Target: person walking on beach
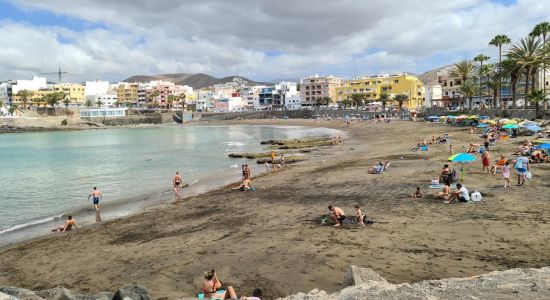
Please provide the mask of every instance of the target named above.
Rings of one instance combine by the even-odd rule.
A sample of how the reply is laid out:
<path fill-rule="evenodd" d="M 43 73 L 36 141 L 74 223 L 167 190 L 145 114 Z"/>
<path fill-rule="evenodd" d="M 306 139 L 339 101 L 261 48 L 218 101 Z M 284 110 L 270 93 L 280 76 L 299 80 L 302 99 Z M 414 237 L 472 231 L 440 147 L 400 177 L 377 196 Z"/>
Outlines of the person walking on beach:
<path fill-rule="evenodd" d="M 526 156 L 521 156 L 517 158 L 514 168 L 516 169 L 517 175 L 518 181 L 517 179 L 517 184 L 518 186 L 522 186 L 524 185 L 527 172 L 529 172 L 529 160 Z"/>
<path fill-rule="evenodd" d="M 90 200 L 90 197 L 93 197 L 93 202 L 96 212 L 99 212 L 99 202 L 102 198 L 102 194 L 100 190 L 97 189 L 97 187 L 93 187 L 93 189 L 90 193 L 88 197 L 88 200 Z"/>
<path fill-rule="evenodd" d="M 490 173 L 490 164 L 491 156 L 488 149 L 486 149 L 484 150 L 481 156 L 482 160 L 482 167 L 483 165 L 482 172 L 488 171 L 486 172 Z"/>
<path fill-rule="evenodd" d="M 331 213 L 330 217 L 335 223 L 336 221 L 335 227 L 340 227 L 345 219 L 346 217 L 344 212 L 341 208 L 337 207 L 333 207 L 332 205 L 329 205 L 328 208 Z"/>
<path fill-rule="evenodd" d="M 273 164 L 275 163 L 276 155 L 274 151 L 272 151 L 271 154 L 271 163 Z"/>
<path fill-rule="evenodd" d="M 504 179 L 504 188 L 507 188 L 509 185 L 510 187 L 510 168 L 509 163 L 507 160 L 504 165 L 501 167 L 501 171 Z"/>
<path fill-rule="evenodd" d="M 355 205 L 356 215 L 357 221 L 359 225 L 360 225 L 362 229 L 364 229 L 366 225 L 365 224 L 366 215 L 362 212 L 359 205 Z"/>
<path fill-rule="evenodd" d="M 173 179 L 173 185 L 174 193 L 177 199 L 178 197 L 179 199 L 179 195 L 180 189 L 182 185 L 182 178 L 178 171 L 177 170 L 176 174 Z"/>

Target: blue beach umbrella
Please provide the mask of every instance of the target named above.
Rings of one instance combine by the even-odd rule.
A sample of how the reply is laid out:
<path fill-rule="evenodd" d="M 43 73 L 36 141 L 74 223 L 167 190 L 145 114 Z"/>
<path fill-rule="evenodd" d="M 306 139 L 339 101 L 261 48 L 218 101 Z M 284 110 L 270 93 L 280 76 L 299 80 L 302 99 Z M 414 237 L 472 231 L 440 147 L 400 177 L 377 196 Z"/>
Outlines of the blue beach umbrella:
<path fill-rule="evenodd" d="M 489 126 L 485 123 L 481 123 L 476 127 L 479 128 L 486 128 Z"/>
<path fill-rule="evenodd" d="M 507 124 L 501 127 L 504 129 L 515 129 L 519 128 L 519 126 L 515 124 Z"/>
<path fill-rule="evenodd" d="M 480 119 L 483 120 L 490 119 L 490 117 L 488 116 L 480 116 Z"/>
<path fill-rule="evenodd" d="M 458 153 L 448 158 L 448 161 L 458 163 L 462 164 L 461 165 L 461 181 L 464 181 L 464 168 L 463 164 L 472 162 L 476 160 L 476 156 L 466 153 Z"/>
<path fill-rule="evenodd" d="M 523 127 L 527 128 L 525 129 L 532 131 L 537 132 L 542 130 L 544 128 L 542 128 L 537 125 L 527 125 Z"/>
<path fill-rule="evenodd" d="M 426 118 L 428 119 L 439 119 L 439 116 L 430 116 L 428 117 Z"/>
<path fill-rule="evenodd" d="M 549 150 L 550 148 L 550 143 L 544 143 L 546 144 L 542 144 L 534 147 L 534 149 L 542 149 Z"/>

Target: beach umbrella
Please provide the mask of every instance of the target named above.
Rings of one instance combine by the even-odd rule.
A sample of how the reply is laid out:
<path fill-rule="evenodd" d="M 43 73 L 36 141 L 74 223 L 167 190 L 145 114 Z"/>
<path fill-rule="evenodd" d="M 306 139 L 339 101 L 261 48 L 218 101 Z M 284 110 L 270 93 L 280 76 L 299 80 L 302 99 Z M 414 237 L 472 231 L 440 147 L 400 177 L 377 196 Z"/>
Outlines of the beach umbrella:
<path fill-rule="evenodd" d="M 506 120 L 502 123 L 505 124 L 517 124 L 519 123 L 515 120 Z"/>
<path fill-rule="evenodd" d="M 550 143 L 546 143 L 533 147 L 538 150 L 538 149 L 542 149 L 549 150 L 550 148 Z"/>
<path fill-rule="evenodd" d="M 541 131 L 544 128 L 542 128 L 537 125 L 527 125 L 523 127 L 527 128 L 525 129 L 535 132 Z"/>
<path fill-rule="evenodd" d="M 507 124 L 501 127 L 504 129 L 515 129 L 519 128 L 519 126 L 514 124 Z"/>
<path fill-rule="evenodd" d="M 462 164 L 461 165 L 461 181 L 464 181 L 464 173 L 465 175 L 464 168 L 464 163 L 470 163 L 476 160 L 476 156 L 466 153 L 458 153 L 448 158 L 448 161 L 458 163 Z"/>
<path fill-rule="evenodd" d="M 498 123 L 496 121 L 492 120 L 486 120 L 485 123 L 493 125 L 496 125 Z"/>
<path fill-rule="evenodd" d="M 482 120 L 487 120 L 491 118 L 488 116 L 480 116 L 481 121 Z"/>
<path fill-rule="evenodd" d="M 486 128 L 490 126 L 485 123 L 481 123 L 476 127 L 479 128 Z"/>

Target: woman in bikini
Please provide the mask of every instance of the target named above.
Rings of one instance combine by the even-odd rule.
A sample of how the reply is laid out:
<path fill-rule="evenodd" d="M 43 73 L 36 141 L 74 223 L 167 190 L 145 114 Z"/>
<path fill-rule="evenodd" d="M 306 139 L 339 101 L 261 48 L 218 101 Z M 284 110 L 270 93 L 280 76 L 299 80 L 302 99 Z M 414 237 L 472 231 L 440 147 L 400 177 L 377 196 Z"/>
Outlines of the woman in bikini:
<path fill-rule="evenodd" d="M 218 299 L 238 299 L 238 298 L 234 289 L 232 286 L 228 286 L 225 290 L 218 290 L 222 287 L 221 282 L 218 278 L 214 270 L 204 273 L 204 279 L 202 289 L 204 294 L 204 298 L 207 299 L 215 298 Z"/>

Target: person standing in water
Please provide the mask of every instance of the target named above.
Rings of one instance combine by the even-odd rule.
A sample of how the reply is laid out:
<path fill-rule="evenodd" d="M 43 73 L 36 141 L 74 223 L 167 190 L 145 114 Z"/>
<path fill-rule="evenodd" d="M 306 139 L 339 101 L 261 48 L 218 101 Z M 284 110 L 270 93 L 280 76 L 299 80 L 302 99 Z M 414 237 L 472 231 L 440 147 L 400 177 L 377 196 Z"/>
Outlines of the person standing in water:
<path fill-rule="evenodd" d="M 93 197 L 93 203 L 96 210 L 97 211 L 99 211 L 99 202 L 102 198 L 102 194 L 100 190 L 97 189 L 97 187 L 93 187 L 93 189 L 90 193 L 88 197 L 88 200 L 90 200 L 90 197 Z"/>
<path fill-rule="evenodd" d="M 177 170 L 176 174 L 173 179 L 174 195 L 175 193 L 176 198 L 179 198 L 179 195 L 180 189 L 182 185 L 182 178 L 178 171 Z"/>

